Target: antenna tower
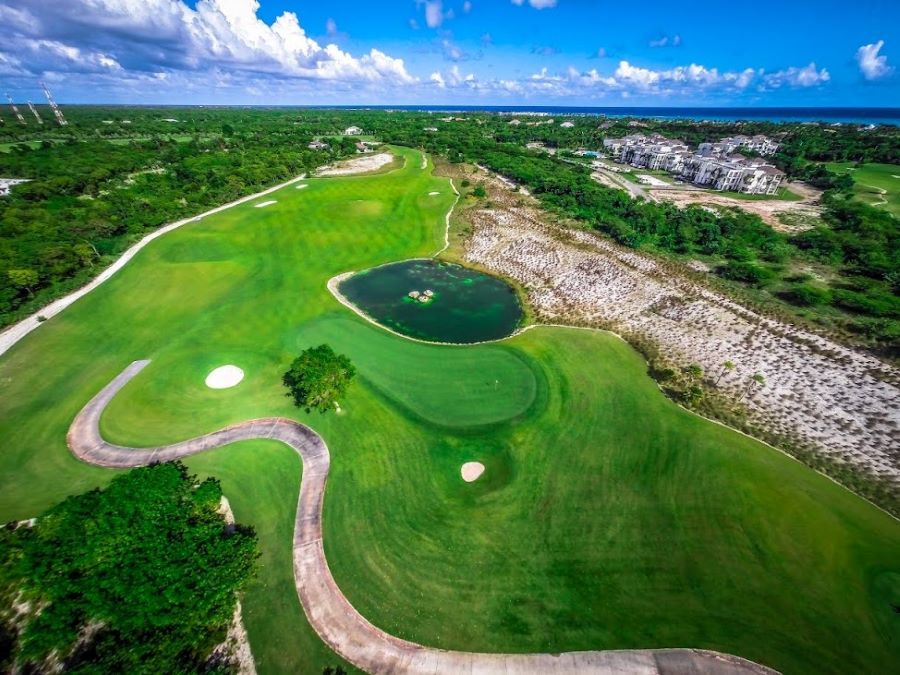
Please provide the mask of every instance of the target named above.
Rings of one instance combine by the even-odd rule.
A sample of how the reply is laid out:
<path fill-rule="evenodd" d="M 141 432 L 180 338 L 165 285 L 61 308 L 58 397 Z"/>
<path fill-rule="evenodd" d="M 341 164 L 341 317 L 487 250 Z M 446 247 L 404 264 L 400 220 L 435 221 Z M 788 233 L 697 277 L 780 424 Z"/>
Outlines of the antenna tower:
<path fill-rule="evenodd" d="M 43 125 L 43 121 L 39 115 L 36 109 L 31 101 L 27 101 L 27 105 L 34 116 L 36 120 L 39 125 Z"/>
<path fill-rule="evenodd" d="M 53 112 L 59 126 L 66 126 L 68 123 L 59 107 L 55 102 L 46 84 L 42 81 L 40 84 L 50 107 Z"/>
<path fill-rule="evenodd" d="M 15 116 L 20 124 L 25 125 L 26 121 L 18 109 L 13 100 L 11 96 L 7 93 L 7 98 Z"/>

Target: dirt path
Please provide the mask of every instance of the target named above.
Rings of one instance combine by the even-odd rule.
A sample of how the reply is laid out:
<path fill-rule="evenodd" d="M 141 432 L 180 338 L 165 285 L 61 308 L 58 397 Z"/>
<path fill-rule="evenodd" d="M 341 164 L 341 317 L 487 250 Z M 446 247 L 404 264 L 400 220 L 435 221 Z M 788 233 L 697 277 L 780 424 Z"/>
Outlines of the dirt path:
<path fill-rule="evenodd" d="M 116 394 L 148 365 L 148 360 L 133 362 L 83 407 L 72 423 L 67 438 L 70 449 L 81 461 L 106 467 L 127 468 L 178 459 L 243 440 L 258 439 L 276 439 L 291 447 L 300 455 L 303 467 L 293 540 L 295 586 L 308 620 L 322 640 L 340 655 L 363 670 L 373 673 L 614 673 L 652 674 L 701 673 L 732 675 L 752 673 L 771 674 L 776 672 L 740 658 L 704 650 L 676 649 L 575 652 L 557 654 L 498 654 L 459 652 L 430 648 L 391 636 L 366 620 L 349 602 L 337 586 L 326 561 L 322 539 L 321 519 L 324 494 L 330 463 L 329 451 L 321 437 L 305 425 L 285 418 L 266 418 L 239 423 L 200 437 L 166 446 L 137 449 L 113 445 L 103 440 L 99 430 L 99 421 L 104 409 Z"/>

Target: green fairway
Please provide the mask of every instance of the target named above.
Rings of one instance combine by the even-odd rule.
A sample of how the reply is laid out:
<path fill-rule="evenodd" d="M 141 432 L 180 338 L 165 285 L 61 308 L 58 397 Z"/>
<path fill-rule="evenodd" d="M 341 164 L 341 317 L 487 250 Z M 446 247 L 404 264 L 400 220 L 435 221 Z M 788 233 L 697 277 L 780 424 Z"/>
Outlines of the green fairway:
<path fill-rule="evenodd" d="M 683 411 L 661 395 L 638 354 L 611 333 L 539 327 L 497 344 L 462 347 L 419 344 L 385 332 L 339 304 L 325 286 L 335 274 L 431 253 L 443 242 L 444 216 L 455 199 L 446 179 L 434 177 L 416 150 L 394 149 L 406 160 L 401 169 L 369 176 L 310 179 L 306 189 L 287 188 L 176 230 L 152 243 L 110 281 L 43 325 L 0 359 L 0 521 L 34 516 L 65 496 L 108 482 L 113 472 L 81 464 L 66 450 L 65 434 L 76 411 L 135 358 L 153 362 L 112 401 L 101 422 L 107 440 L 137 445 L 173 442 L 253 417 L 284 415 L 306 422 L 324 437 L 333 456 L 323 515 L 325 549 L 335 578 L 351 602 L 378 627 L 432 646 L 466 650 L 518 652 L 698 646 L 733 653 L 791 673 L 877 673 L 900 669 L 900 563 L 900 523 L 774 449 Z M 256 526 L 263 554 L 260 575 L 244 599 L 244 615 L 259 673 L 320 673 L 323 667 L 342 663 L 311 631 L 293 588 L 291 538 L 301 463 L 284 445 L 254 440 L 189 459 L 192 470 L 220 477 L 238 520 Z M 305 414 L 292 407 L 279 378 L 300 350 L 324 342 L 351 358 L 359 373 L 338 414 Z M 238 365 L 246 378 L 233 389 L 213 390 L 203 385 L 206 373 L 223 364 Z M 475 483 L 464 483 L 458 470 L 465 461 L 482 461 L 486 474 Z"/>
<path fill-rule="evenodd" d="M 886 209 L 896 217 L 900 217 L 900 166 L 891 164 L 882 164 L 874 163 L 858 165 L 848 162 L 843 163 L 830 163 L 826 166 L 832 171 L 839 173 L 849 173 L 854 179 L 854 194 L 856 198 L 870 205 Z"/>

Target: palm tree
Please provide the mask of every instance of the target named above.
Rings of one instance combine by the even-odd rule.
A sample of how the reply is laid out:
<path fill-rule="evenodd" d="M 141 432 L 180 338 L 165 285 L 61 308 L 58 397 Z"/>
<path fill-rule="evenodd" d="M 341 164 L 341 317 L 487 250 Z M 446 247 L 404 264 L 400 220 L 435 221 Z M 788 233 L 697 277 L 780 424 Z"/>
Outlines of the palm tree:
<path fill-rule="evenodd" d="M 744 397 L 748 394 L 755 384 L 761 387 L 765 385 L 765 379 L 763 375 L 757 372 L 755 373 L 749 378 L 747 386 L 738 401 L 742 401 Z"/>
<path fill-rule="evenodd" d="M 731 360 L 726 360 L 722 365 L 722 369 L 719 374 L 715 381 L 714 386 L 718 386 L 719 382 L 726 372 L 732 371 L 735 367 L 735 365 Z"/>
<path fill-rule="evenodd" d="M 684 368 L 684 372 L 686 373 L 690 380 L 691 384 L 693 384 L 702 377 L 703 373 L 702 367 L 697 364 L 692 364 Z"/>

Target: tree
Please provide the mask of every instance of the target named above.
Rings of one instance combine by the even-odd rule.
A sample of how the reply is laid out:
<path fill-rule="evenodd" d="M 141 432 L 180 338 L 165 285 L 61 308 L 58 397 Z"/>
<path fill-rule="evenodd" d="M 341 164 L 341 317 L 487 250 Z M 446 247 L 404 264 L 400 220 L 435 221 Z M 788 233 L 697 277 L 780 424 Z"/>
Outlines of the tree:
<path fill-rule="evenodd" d="M 763 375 L 757 372 L 752 375 L 749 379 L 746 387 L 740 398 L 737 400 L 742 401 L 754 386 L 758 386 L 761 387 L 765 385 L 765 379 Z"/>
<path fill-rule="evenodd" d="M 337 399 L 345 394 L 348 387 L 356 372 L 348 357 L 336 354 L 328 345 L 323 344 L 303 351 L 299 357 L 293 361 L 289 369 L 283 376 L 283 383 L 289 390 L 287 395 L 291 397 L 297 407 L 302 408 L 308 413 L 315 409 L 323 413 L 337 406 Z"/>
<path fill-rule="evenodd" d="M 247 526 L 227 524 L 220 510 L 221 486 L 213 477 L 200 481 L 178 462 L 135 469 L 112 480 L 108 487 L 65 499 L 36 520 L 34 526 L 0 531 L 0 611 L 0 619 L 9 615 L 4 611 L 17 601 L 31 608 L 20 623 L 12 650 L 18 667 L 14 671 L 43 673 L 48 658 L 58 661 L 63 672 L 110 672 L 149 673 L 202 671 L 214 647 L 223 641 L 235 609 L 236 597 L 254 575 L 259 554 L 255 532 Z"/>
<path fill-rule="evenodd" d="M 722 369 L 716 379 L 714 385 L 718 386 L 719 382 L 726 372 L 729 372 L 735 368 L 735 364 L 730 360 L 726 360 L 722 365 Z"/>
<path fill-rule="evenodd" d="M 702 377 L 703 373 L 702 367 L 697 364 L 691 364 L 684 369 L 684 370 L 692 384 L 696 383 Z"/>
<path fill-rule="evenodd" d="M 33 287 L 39 282 L 39 276 L 37 272 L 31 269 L 10 269 L 7 273 L 9 281 L 15 286 L 19 288 L 23 288 L 27 290 L 30 296 L 33 296 Z"/>
<path fill-rule="evenodd" d="M 486 197 L 486 192 L 485 188 L 482 184 L 478 184 L 472 191 L 472 195 L 477 198 L 482 198 Z"/>

